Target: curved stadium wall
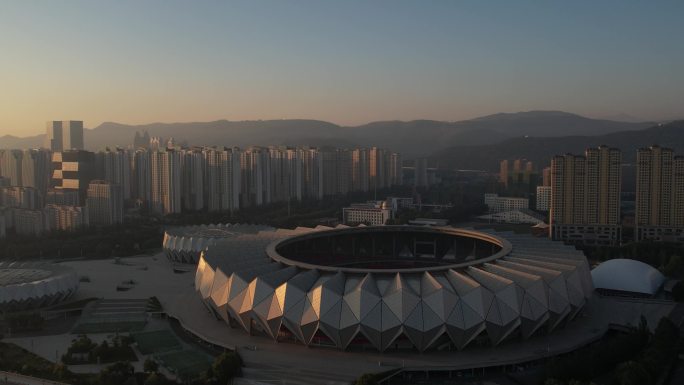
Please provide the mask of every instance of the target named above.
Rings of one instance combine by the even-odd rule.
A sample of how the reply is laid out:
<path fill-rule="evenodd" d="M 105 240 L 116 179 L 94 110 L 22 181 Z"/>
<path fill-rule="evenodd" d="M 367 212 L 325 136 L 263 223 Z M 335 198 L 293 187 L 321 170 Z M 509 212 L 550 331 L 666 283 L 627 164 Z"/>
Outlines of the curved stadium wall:
<path fill-rule="evenodd" d="M 294 340 L 307 345 L 328 345 L 343 349 L 369 344 L 380 351 L 402 344 L 408 344 L 421 351 L 446 344 L 462 349 L 482 335 L 494 346 L 513 336 L 529 337 L 538 332 L 551 332 L 576 316 L 593 291 L 589 267 L 583 254 L 563 244 L 527 235 L 449 228 L 431 228 L 407 226 L 389 226 L 348 228 L 341 226 L 337 228 L 302 228 L 245 234 L 215 242 L 200 257 L 196 274 L 195 287 L 202 299 L 215 315 L 231 325 L 237 325 L 250 334 L 262 334 L 279 341 Z"/>
<path fill-rule="evenodd" d="M 22 311 L 50 306 L 67 299 L 76 292 L 79 286 L 79 277 L 73 269 L 56 264 L 34 263 L 0 262 L 0 312 Z"/>

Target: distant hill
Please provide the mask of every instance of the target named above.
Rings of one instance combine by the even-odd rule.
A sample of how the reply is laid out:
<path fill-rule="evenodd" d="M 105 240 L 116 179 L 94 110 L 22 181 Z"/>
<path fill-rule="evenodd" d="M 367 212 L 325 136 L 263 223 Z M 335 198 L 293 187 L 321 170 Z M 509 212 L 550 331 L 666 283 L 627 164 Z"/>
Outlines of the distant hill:
<path fill-rule="evenodd" d="M 594 136 L 536 137 L 526 137 L 508 139 L 495 144 L 468 146 L 455 146 L 435 152 L 430 157 L 430 163 L 446 168 L 461 169 L 483 169 L 497 172 L 500 160 L 505 159 L 527 158 L 539 166 L 548 165 L 552 156 L 565 153 L 582 154 L 587 147 L 594 147 L 603 144 L 621 149 L 624 163 L 631 163 L 635 161 L 637 149 L 654 144 L 672 148 L 680 154 L 684 154 L 684 120 L 682 120 L 635 131 L 617 132 Z"/>
<path fill-rule="evenodd" d="M 650 126 L 654 123 L 636 123 L 594 119 L 559 111 L 532 111 L 515 113 L 502 113 L 456 122 L 446 122 L 429 120 L 401 121 L 381 121 L 353 127 L 342 127 L 329 122 L 314 120 L 294 120 L 220 121 L 185 123 L 157 123 L 142 125 L 129 125 L 107 122 L 85 132 L 85 142 L 88 149 L 95 150 L 115 146 L 127 146 L 131 144 L 136 131 L 146 131 L 152 136 L 173 137 L 179 142 L 185 142 L 195 145 L 215 145 L 236 146 L 261 145 L 362 146 L 381 146 L 401 152 L 408 158 L 428 155 L 438 150 L 461 145 L 487 145 L 497 143 L 511 138 L 527 136 L 554 137 L 571 135 L 600 135 L 608 133 L 642 129 Z M 28 138 L 0 137 L 0 148 L 23 148 L 40 146 L 43 141 L 43 134 Z"/>
<path fill-rule="evenodd" d="M 0 148 L 22 149 L 27 148 L 34 148 L 41 147 L 44 142 L 44 135 L 38 135 L 26 137 L 18 137 L 10 135 L 0 136 Z"/>

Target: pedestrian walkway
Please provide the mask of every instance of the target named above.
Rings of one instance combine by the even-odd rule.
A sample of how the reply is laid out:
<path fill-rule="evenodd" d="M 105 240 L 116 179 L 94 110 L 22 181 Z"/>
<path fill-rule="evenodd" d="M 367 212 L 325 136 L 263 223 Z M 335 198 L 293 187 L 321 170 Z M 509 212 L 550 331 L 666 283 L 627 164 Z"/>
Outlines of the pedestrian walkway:
<path fill-rule="evenodd" d="M 22 375 L 22 374 L 0 371 L 0 384 L 3 385 L 68 385 L 68 384 L 34 377 Z"/>

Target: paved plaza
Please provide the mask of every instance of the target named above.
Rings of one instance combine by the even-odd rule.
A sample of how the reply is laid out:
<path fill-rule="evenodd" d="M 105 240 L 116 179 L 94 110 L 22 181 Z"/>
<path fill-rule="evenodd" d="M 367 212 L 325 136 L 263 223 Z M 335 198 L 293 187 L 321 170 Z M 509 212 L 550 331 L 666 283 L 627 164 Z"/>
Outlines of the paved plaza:
<path fill-rule="evenodd" d="M 546 336 L 535 336 L 528 340 L 510 340 L 497 347 L 470 347 L 460 351 L 433 351 L 420 354 L 415 352 L 403 351 L 380 353 L 374 350 L 349 352 L 320 347 L 311 347 L 285 342 L 277 343 L 266 337 L 248 335 L 238 328 L 231 329 L 225 322 L 214 318 L 194 290 L 194 273 L 174 273 L 171 265 L 162 254 L 151 257 L 122 258 L 118 263 L 111 259 L 103 260 L 68 262 L 63 264 L 73 267 L 80 276 L 87 276 L 90 282 L 83 282 L 75 298 L 136 299 L 156 296 L 167 313 L 178 320 L 187 330 L 213 344 L 237 350 L 245 361 L 245 380 L 257 380 L 266 383 L 291 384 L 346 384 L 363 373 L 383 371 L 398 367 L 417 368 L 449 368 L 454 369 L 496 366 L 530 361 L 570 351 L 600 338 L 610 325 L 637 325 L 642 314 L 646 318 L 650 327 L 655 328 L 659 319 L 673 311 L 673 302 L 610 298 L 595 296 L 589 301 L 583 313 L 565 328 Z M 74 335 L 62 335 L 10 340 L 52 361 L 64 351 Z M 126 291 L 116 290 L 121 283 L 133 281 Z"/>

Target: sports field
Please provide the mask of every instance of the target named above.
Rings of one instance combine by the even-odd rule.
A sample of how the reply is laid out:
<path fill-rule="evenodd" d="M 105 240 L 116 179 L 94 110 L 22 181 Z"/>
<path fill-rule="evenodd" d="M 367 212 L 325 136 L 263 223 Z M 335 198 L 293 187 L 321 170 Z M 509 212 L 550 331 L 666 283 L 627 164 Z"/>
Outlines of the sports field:
<path fill-rule="evenodd" d="M 192 378 L 196 377 L 207 370 L 211 365 L 211 359 L 203 353 L 193 350 L 183 350 L 156 355 L 156 358 L 161 362 L 163 366 L 174 372 L 181 378 Z"/>
<path fill-rule="evenodd" d="M 143 332 L 137 333 L 133 333 L 132 336 L 137 344 L 138 350 L 143 354 L 155 354 L 175 350 L 179 350 L 182 348 L 176 337 L 168 330 L 159 330 L 155 331 Z"/>

